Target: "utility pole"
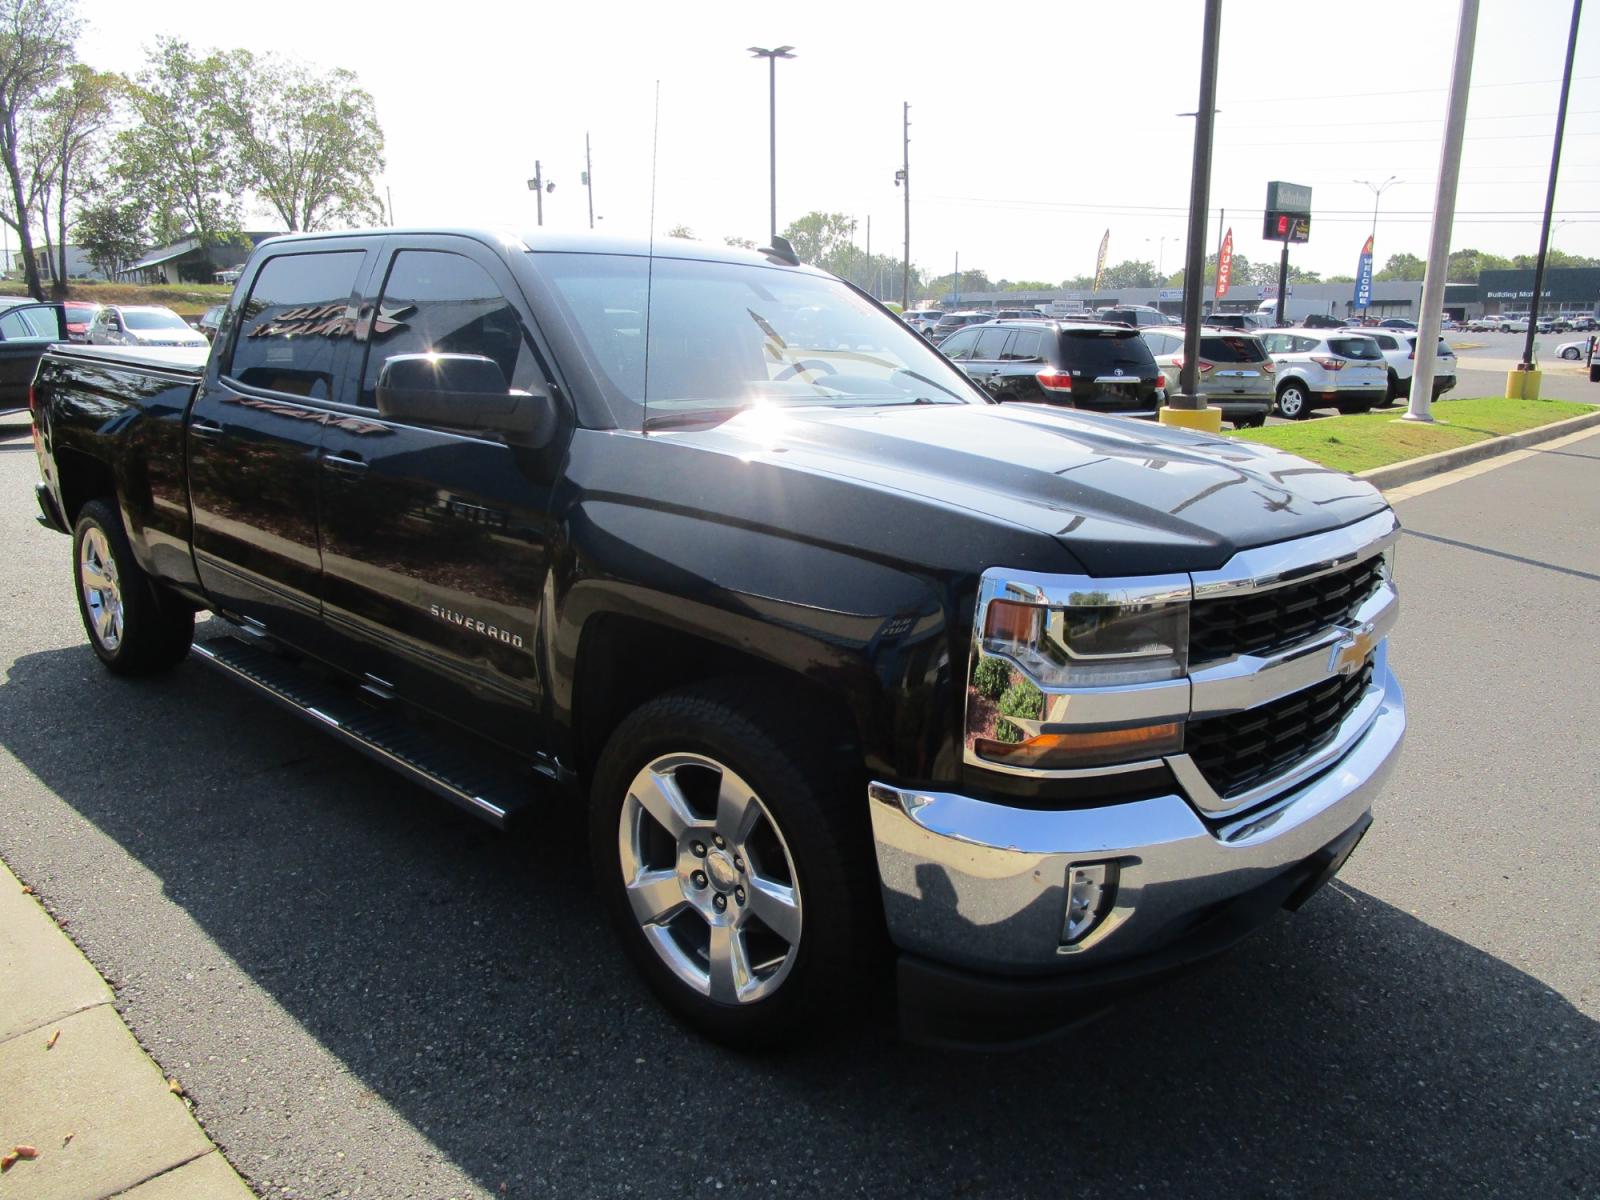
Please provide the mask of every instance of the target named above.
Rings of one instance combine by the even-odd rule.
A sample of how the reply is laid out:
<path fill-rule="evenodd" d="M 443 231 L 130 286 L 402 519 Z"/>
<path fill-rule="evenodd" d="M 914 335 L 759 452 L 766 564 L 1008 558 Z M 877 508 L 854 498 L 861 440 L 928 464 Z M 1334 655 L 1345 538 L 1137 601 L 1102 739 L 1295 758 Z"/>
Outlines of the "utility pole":
<path fill-rule="evenodd" d="M 956 250 L 954 260 L 954 302 L 956 307 L 959 308 L 960 298 L 960 282 L 959 251 Z"/>
<path fill-rule="evenodd" d="M 877 299 L 876 290 L 871 283 L 872 269 L 871 238 L 871 213 L 866 219 L 866 247 L 867 273 L 869 290 Z"/>
<path fill-rule="evenodd" d="M 1185 330 L 1179 392 L 1171 395 L 1159 414 L 1159 421 L 1212 432 L 1221 430 L 1220 411 L 1208 409 L 1200 389 L 1199 361 L 1205 234 L 1209 211 L 1209 181 L 1211 165 L 1220 34 L 1221 0 L 1206 0 L 1204 15 L 1199 101 L 1196 111 L 1184 288 L 1182 305 Z"/>
<path fill-rule="evenodd" d="M 1283 243 L 1280 261 L 1277 286 L 1277 301 L 1275 313 L 1275 321 L 1278 326 L 1283 326 L 1285 322 L 1286 294 L 1288 289 L 1288 269 L 1289 243 L 1287 239 Z"/>
<path fill-rule="evenodd" d="M 386 184 L 386 193 L 388 216 L 389 226 L 394 227 L 394 218 L 392 200 L 392 188 Z"/>
<path fill-rule="evenodd" d="M 590 147 L 590 135 L 586 130 L 585 139 L 585 168 L 583 180 L 587 190 L 589 229 L 594 229 L 593 191 L 592 186 L 592 161 Z"/>
<path fill-rule="evenodd" d="M 542 168 L 540 162 L 535 160 L 535 176 L 527 181 L 528 188 L 536 193 L 537 217 L 537 224 L 542 228 L 543 221 L 542 198 L 547 186 L 542 176 Z M 549 188 L 553 190 L 553 183 Z"/>
<path fill-rule="evenodd" d="M 902 273 L 902 307 L 909 311 L 910 253 L 910 234 L 911 210 L 909 172 L 909 102 L 903 102 L 903 166 L 896 176 L 896 182 L 904 187 L 904 253 Z"/>
<path fill-rule="evenodd" d="M 1423 289 L 1417 340 L 1417 351 L 1406 420 L 1432 422 L 1430 411 L 1445 286 L 1448 273 L 1448 258 L 1458 184 L 1478 13 L 1478 0 L 1462 0 L 1439 171 L 1433 223 Z"/>
<path fill-rule="evenodd" d="M 1532 355 L 1551 231 L 1551 224 L 1576 43 L 1579 27 L 1582 0 L 1573 0 L 1572 16 L 1556 123 L 1539 252 L 1522 361 L 1518 370 L 1524 373 L 1533 371 Z M 1533 394 L 1529 396 L 1525 387 L 1521 392 L 1524 398 L 1537 398 L 1537 378 L 1533 382 Z"/>

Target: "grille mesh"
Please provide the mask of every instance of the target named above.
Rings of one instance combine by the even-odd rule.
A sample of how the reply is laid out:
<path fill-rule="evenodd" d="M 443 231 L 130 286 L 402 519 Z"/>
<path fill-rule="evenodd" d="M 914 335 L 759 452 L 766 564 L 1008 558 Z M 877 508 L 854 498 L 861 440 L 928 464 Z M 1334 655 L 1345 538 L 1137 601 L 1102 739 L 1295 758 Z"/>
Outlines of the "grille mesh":
<path fill-rule="evenodd" d="M 1360 563 L 1307 581 L 1244 596 L 1198 600 L 1192 605 L 1190 620 L 1190 663 L 1199 666 L 1244 654 L 1260 654 L 1291 646 L 1348 618 L 1375 591 L 1381 581 L 1383 557 L 1376 555 Z"/>
<path fill-rule="evenodd" d="M 1337 677 L 1252 709 L 1189 723 L 1184 746 L 1213 789 L 1224 798 L 1241 793 L 1281 774 L 1329 742 L 1344 719 L 1355 709 L 1373 678 L 1373 662 L 1369 659 L 1362 670 L 1349 677 Z"/>

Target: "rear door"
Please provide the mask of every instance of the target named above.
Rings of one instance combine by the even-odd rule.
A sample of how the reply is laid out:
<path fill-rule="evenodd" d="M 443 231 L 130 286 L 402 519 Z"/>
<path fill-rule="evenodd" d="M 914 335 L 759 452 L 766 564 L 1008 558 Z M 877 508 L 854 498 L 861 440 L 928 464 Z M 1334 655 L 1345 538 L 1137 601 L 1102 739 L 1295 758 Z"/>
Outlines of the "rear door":
<path fill-rule="evenodd" d="M 526 752 L 532 712 L 544 692 L 536 655 L 542 601 L 553 534 L 550 505 L 559 453 L 519 450 L 495 434 L 387 418 L 377 411 L 376 388 L 385 361 L 391 356 L 435 352 L 485 355 L 498 365 L 509 389 L 543 389 L 550 379 L 523 294 L 497 253 L 467 237 L 392 237 L 373 281 L 379 296 L 347 416 L 326 424 L 318 488 L 324 574 L 324 607 L 340 665 L 442 717 Z"/>
<path fill-rule="evenodd" d="M 1044 362 L 1047 331 L 1040 328 L 1019 328 L 1003 350 L 995 392 L 1000 399 L 1031 402 L 1046 402 L 1046 396 L 1037 378 L 1037 374 Z"/>
<path fill-rule="evenodd" d="M 40 359 L 49 345 L 67 340 L 64 310 L 60 304 L 35 303 L 18 305 L 0 312 L 0 413 L 26 407 L 28 393 Z"/>
<path fill-rule="evenodd" d="M 966 365 L 967 374 L 992 394 L 998 387 L 1002 356 L 1013 335 L 1013 330 L 1007 327 L 985 326 L 980 330 L 969 360 Z"/>
<path fill-rule="evenodd" d="M 378 239 L 348 239 L 287 244 L 261 261 L 226 343 L 219 343 L 193 408 L 187 434 L 190 497 L 194 526 L 194 559 L 200 582 L 219 611 L 294 645 L 313 650 L 323 641 L 320 608 L 322 566 L 317 529 L 318 458 L 329 405 L 344 399 L 358 317 L 359 286 L 375 258 Z"/>

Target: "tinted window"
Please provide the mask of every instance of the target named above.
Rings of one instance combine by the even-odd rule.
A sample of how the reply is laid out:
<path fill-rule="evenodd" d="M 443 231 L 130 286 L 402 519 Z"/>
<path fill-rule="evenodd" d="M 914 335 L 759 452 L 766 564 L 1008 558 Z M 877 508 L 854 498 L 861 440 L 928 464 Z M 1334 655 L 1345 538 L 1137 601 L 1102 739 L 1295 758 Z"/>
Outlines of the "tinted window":
<path fill-rule="evenodd" d="M 1148 330 L 1142 332 L 1142 336 L 1151 350 L 1152 354 L 1158 356 L 1177 351 L 1181 340 L 1169 334 Z"/>
<path fill-rule="evenodd" d="M 373 325 L 363 377 L 360 404 L 376 406 L 375 389 L 384 362 L 391 356 L 420 353 L 474 354 L 490 358 L 499 366 L 509 388 L 529 390 L 538 383 L 538 365 L 517 312 L 484 267 L 457 253 L 408 249 L 397 254 L 386 281 Z"/>
<path fill-rule="evenodd" d="M 984 328 L 979 337 L 972 358 L 976 360 L 992 361 L 1000 359 L 1007 343 L 1012 335 L 1011 329 L 1001 328 Z"/>
<path fill-rule="evenodd" d="M 1267 357 L 1261 346 L 1255 339 L 1243 337 L 1207 336 L 1201 339 L 1200 354 L 1215 363 L 1253 363 L 1262 361 Z"/>
<path fill-rule="evenodd" d="M 364 253 L 358 250 L 329 253 L 278 255 L 264 263 L 239 314 L 238 333 L 229 366 L 229 374 L 245 385 L 323 399 L 331 396 L 335 356 L 341 340 L 356 331 L 347 309 Z"/>
<path fill-rule="evenodd" d="M 1292 338 L 1292 347 L 1295 352 L 1303 353 L 1312 351 L 1318 348 L 1320 339 L 1302 336 Z"/>
<path fill-rule="evenodd" d="M 969 330 L 964 330 L 948 336 L 940 345 L 939 349 L 948 357 L 954 359 L 967 359 L 977 342 L 978 332 Z"/>
<path fill-rule="evenodd" d="M 0 318 L 0 336 L 9 341 L 42 339 L 53 340 L 58 337 L 56 316 L 53 310 L 35 307 L 9 309 Z"/>
<path fill-rule="evenodd" d="M 1082 372 L 1090 377 L 1113 374 L 1120 369 L 1124 375 L 1152 378 L 1158 371 L 1148 346 L 1136 332 L 1129 330 L 1065 330 L 1061 337 L 1062 365 L 1069 370 Z"/>
<path fill-rule="evenodd" d="M 1270 354 L 1278 354 L 1287 353 L 1291 339 L 1287 335 L 1277 334 L 1265 334 L 1262 338 L 1263 345 Z"/>
<path fill-rule="evenodd" d="M 1043 332 L 1038 330 L 1017 330 L 1012 342 L 1002 356 L 1005 360 L 1018 361 L 1035 361 L 1041 357 Z"/>
<path fill-rule="evenodd" d="M 1379 360 L 1382 356 L 1376 344 L 1368 337 L 1351 338 L 1350 337 L 1329 338 L 1328 347 L 1336 354 L 1349 358 L 1367 360 Z"/>

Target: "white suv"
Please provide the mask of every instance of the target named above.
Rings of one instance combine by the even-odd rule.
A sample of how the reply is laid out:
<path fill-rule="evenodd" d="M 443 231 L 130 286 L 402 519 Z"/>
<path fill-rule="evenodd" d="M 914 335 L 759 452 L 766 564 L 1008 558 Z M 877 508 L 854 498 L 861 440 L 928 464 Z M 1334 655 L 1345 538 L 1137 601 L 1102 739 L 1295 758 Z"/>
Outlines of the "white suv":
<path fill-rule="evenodd" d="M 925 333 L 932 329 L 943 314 L 943 310 L 933 309 L 929 310 L 907 310 L 901 314 L 903 320 L 915 330 L 920 333 Z"/>
<path fill-rule="evenodd" d="M 1411 331 L 1374 329 L 1363 332 L 1375 341 L 1387 365 L 1388 399 L 1391 403 L 1403 397 L 1409 397 L 1414 370 L 1418 335 Z M 1437 400 L 1442 394 L 1455 386 L 1456 358 L 1450 346 L 1440 337 L 1438 344 L 1432 399 Z"/>
<path fill-rule="evenodd" d="M 1342 413 L 1363 413 L 1387 401 L 1387 366 L 1376 342 L 1368 335 L 1345 330 L 1294 328 L 1262 332 L 1260 338 L 1277 367 L 1277 409 L 1281 416 L 1291 419 L 1304 419 L 1314 407 L 1334 407 Z"/>

